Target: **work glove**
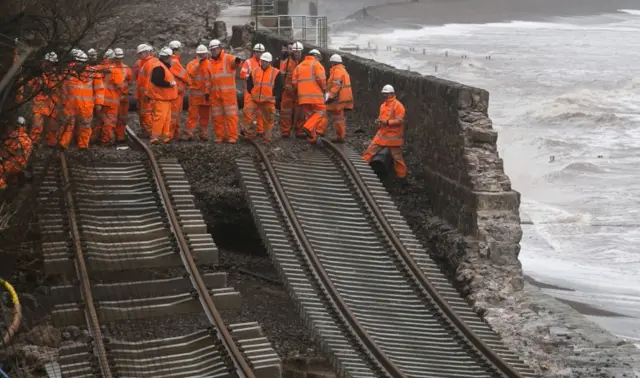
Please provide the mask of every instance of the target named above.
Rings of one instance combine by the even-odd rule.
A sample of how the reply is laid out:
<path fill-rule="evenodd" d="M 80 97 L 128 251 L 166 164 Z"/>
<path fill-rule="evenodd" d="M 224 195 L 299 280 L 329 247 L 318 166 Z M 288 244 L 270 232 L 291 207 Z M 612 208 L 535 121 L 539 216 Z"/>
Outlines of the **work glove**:
<path fill-rule="evenodd" d="M 236 57 L 235 59 L 235 63 L 238 64 L 242 63 L 245 60 L 239 57 Z"/>
<path fill-rule="evenodd" d="M 95 107 L 94 107 L 96 111 L 96 112 L 100 112 L 102 109 L 103 108 L 102 105 L 95 105 Z"/>
<path fill-rule="evenodd" d="M 173 81 L 168 84 L 172 87 L 176 86 L 176 81 Z"/>
<path fill-rule="evenodd" d="M 205 94 L 204 96 L 206 101 L 209 101 L 210 97 L 209 94 Z"/>
<path fill-rule="evenodd" d="M 326 100 L 326 104 L 330 104 L 336 101 L 336 98 L 330 98 Z"/>

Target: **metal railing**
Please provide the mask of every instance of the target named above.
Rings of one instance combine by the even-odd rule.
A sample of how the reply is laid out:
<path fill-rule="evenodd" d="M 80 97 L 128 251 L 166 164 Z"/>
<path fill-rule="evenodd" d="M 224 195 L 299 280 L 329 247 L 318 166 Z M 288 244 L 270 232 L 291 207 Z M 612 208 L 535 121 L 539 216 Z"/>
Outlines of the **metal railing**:
<path fill-rule="evenodd" d="M 308 44 L 324 48 L 328 46 L 328 25 L 326 16 L 292 15 L 281 15 L 271 16 L 266 15 L 262 16 L 256 16 L 256 29 L 259 31 L 269 32 L 290 39 L 300 41 L 304 44 Z"/>
<path fill-rule="evenodd" d="M 278 0 L 251 0 L 251 17 L 255 17 L 269 15 L 273 16 L 278 14 Z"/>

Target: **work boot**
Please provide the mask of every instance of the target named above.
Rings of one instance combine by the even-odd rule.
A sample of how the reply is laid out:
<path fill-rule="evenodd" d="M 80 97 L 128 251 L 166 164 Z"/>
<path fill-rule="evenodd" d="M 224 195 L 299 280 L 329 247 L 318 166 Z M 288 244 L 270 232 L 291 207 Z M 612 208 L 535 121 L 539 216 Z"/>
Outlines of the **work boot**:
<path fill-rule="evenodd" d="M 401 178 L 397 178 L 396 180 L 396 184 L 401 187 L 407 187 L 409 184 L 405 176 Z"/>

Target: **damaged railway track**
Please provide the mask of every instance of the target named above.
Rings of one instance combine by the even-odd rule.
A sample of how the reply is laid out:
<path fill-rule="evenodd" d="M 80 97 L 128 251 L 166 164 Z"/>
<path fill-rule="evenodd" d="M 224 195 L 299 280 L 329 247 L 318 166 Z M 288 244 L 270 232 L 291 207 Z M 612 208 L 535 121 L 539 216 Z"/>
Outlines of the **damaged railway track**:
<path fill-rule="evenodd" d="M 237 160 L 238 172 L 258 228 L 273 260 L 290 294 L 338 374 L 344 377 L 488 377 L 535 377 L 534 371 L 503 345 L 502 341 L 472 309 L 449 282 L 415 237 L 388 194 L 369 166 L 353 151 L 320 139 L 324 148 L 312 148 L 296 162 L 273 162 L 257 144 L 258 158 Z"/>
<path fill-rule="evenodd" d="M 131 142 L 142 151 L 145 158 L 135 162 L 82 164 L 72 160 L 65 152 L 59 152 L 57 165 L 45 172 L 38 199 L 45 213 L 39 219 L 46 273 L 68 277 L 68 283 L 52 287 L 53 310 L 52 323 L 59 327 L 71 326 L 86 327 L 90 337 L 88 341 L 70 342 L 60 348 L 58 362 L 50 366 L 56 376 L 67 378 L 100 376 L 104 378 L 144 376 L 163 377 L 215 377 L 274 378 L 281 376 L 281 362 L 256 322 L 226 325 L 219 311 L 240 306 L 240 294 L 226 285 L 226 273 L 213 271 L 202 273 L 203 268 L 218 263 L 218 251 L 195 204 L 183 170 L 175 159 L 156 160 L 153 151 L 128 128 L 127 133 Z M 196 331 L 177 336 L 139 340 L 121 340 L 109 334 L 122 321 L 144 329 L 152 319 L 186 316 L 191 314 L 204 314 L 203 326 Z M 170 270 L 159 279 L 157 271 Z"/>

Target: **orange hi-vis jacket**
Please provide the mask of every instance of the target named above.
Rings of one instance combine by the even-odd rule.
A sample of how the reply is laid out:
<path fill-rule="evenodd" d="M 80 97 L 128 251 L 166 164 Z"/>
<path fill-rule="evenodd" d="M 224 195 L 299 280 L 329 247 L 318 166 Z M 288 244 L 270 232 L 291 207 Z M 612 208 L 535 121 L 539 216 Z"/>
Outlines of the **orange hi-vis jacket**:
<path fill-rule="evenodd" d="M 294 88 L 292 83 L 293 75 L 294 71 L 298 64 L 298 62 L 291 58 L 287 58 L 287 59 L 281 62 L 279 69 L 283 73 L 284 77 L 284 81 L 285 91 L 290 92 L 295 92 L 295 88 Z"/>
<path fill-rule="evenodd" d="M 394 97 L 385 100 L 380 107 L 379 119 L 383 122 L 382 123 L 375 136 L 372 143 L 377 145 L 393 147 L 402 146 L 404 141 L 404 127 L 405 107 Z"/>
<path fill-rule="evenodd" d="M 181 95 L 185 93 L 187 88 L 191 85 L 191 80 L 187 71 L 182 65 L 179 59 L 179 57 L 174 54 L 172 57 L 170 70 L 176 79 L 178 92 Z"/>
<path fill-rule="evenodd" d="M 157 62 L 160 60 L 157 58 L 152 56 L 148 56 L 140 61 L 139 69 L 136 75 L 136 96 L 137 100 L 140 100 L 147 96 L 148 88 L 148 83 L 149 83 L 153 64 L 152 66 L 151 62 Z"/>
<path fill-rule="evenodd" d="M 274 92 L 275 83 L 277 76 L 280 71 L 276 67 L 269 66 L 265 71 L 261 67 L 255 68 L 251 73 L 251 78 L 253 83 L 253 87 L 251 93 L 252 100 L 259 104 L 262 103 L 276 103 L 275 90 Z"/>
<path fill-rule="evenodd" d="M 209 78 L 208 73 L 210 61 L 209 59 L 203 59 L 202 61 L 197 57 L 188 63 L 186 69 L 190 79 L 190 84 L 189 89 L 190 91 L 189 104 L 198 105 L 209 105 L 205 98 L 205 94 L 208 94 L 207 89 L 209 85 Z"/>
<path fill-rule="evenodd" d="M 124 81 L 120 87 L 120 98 L 124 100 L 124 98 L 128 100 L 129 88 L 132 85 L 133 79 L 132 69 L 122 62 L 113 63 L 112 70 L 114 74 L 123 77 Z"/>
<path fill-rule="evenodd" d="M 26 132 L 26 128 L 22 127 L 19 127 L 13 131 L 2 141 L 2 149 L 0 149 L 0 156 L 5 173 L 18 173 L 26 169 L 33 149 L 33 142 Z"/>
<path fill-rule="evenodd" d="M 150 74 L 147 82 L 143 83 L 147 89 L 147 96 L 153 100 L 160 101 L 172 101 L 178 98 L 178 92 L 177 83 L 175 86 L 167 88 L 163 88 L 153 84 L 150 80 Z M 151 72 L 157 67 L 162 67 L 164 71 L 164 78 L 166 82 L 171 82 L 176 80 L 170 69 L 166 67 L 167 66 L 157 59 L 144 65 L 144 69 L 149 68 L 149 72 Z"/>
<path fill-rule="evenodd" d="M 118 107 L 123 93 L 127 93 L 128 89 L 128 84 L 126 81 L 125 73 L 122 69 L 116 68 L 115 64 L 109 63 L 102 65 L 101 69 L 103 76 L 104 84 L 105 88 L 104 105 L 111 107 Z"/>
<path fill-rule="evenodd" d="M 68 115 L 79 113 L 86 115 L 92 113 L 94 105 L 103 105 L 105 92 L 102 77 L 94 71 L 87 69 L 80 72 L 73 71 L 77 66 L 76 62 L 69 65 L 70 70 L 61 87 L 61 98 L 64 104 L 65 111 Z"/>
<path fill-rule="evenodd" d="M 138 82 L 137 81 L 138 74 L 141 68 L 142 62 L 143 59 L 137 59 L 135 63 L 134 64 L 132 71 L 133 79 L 134 82 Z"/>
<path fill-rule="evenodd" d="M 36 93 L 33 99 L 33 109 L 34 113 L 46 116 L 55 116 L 55 112 L 60 104 L 59 88 L 63 77 L 55 73 L 49 72 L 33 79 L 28 83 L 32 93 Z"/>
<path fill-rule="evenodd" d="M 326 89 L 326 72 L 321 63 L 311 56 L 308 56 L 295 68 L 292 80 L 293 86 L 297 88 L 298 105 L 307 104 L 325 104 L 324 93 Z"/>
<path fill-rule="evenodd" d="M 337 64 L 330 69 L 330 73 L 327 90 L 329 95 L 328 99 L 335 99 L 335 101 L 327 104 L 327 110 L 353 109 L 354 106 L 353 101 L 353 97 L 350 77 L 343 64 Z"/>
<path fill-rule="evenodd" d="M 231 98 L 236 99 L 236 86 L 235 77 L 237 65 L 235 62 L 235 57 L 222 51 L 221 51 L 218 59 L 210 59 L 208 70 L 209 75 L 208 92 L 211 98 Z"/>
<path fill-rule="evenodd" d="M 260 66 L 260 61 L 254 57 L 252 55 L 252 57 L 248 59 L 244 62 L 239 75 L 240 79 L 245 80 L 247 80 L 249 76 L 253 71 L 255 69 Z"/>

